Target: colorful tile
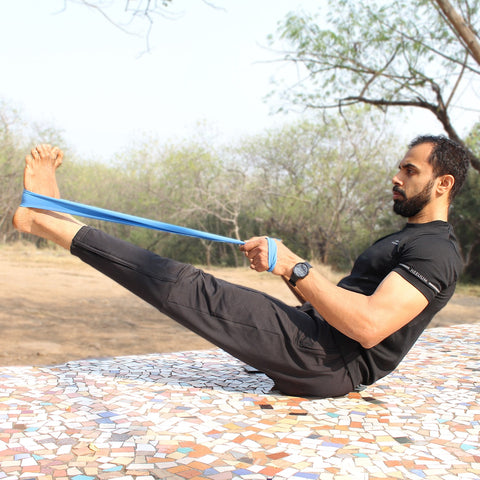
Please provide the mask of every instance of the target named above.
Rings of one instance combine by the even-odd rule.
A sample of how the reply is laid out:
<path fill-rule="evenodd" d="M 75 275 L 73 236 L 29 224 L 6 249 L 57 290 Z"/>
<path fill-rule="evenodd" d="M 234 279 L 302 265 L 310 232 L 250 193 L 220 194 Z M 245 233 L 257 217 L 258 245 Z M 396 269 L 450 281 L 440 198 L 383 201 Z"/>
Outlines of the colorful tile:
<path fill-rule="evenodd" d="M 427 330 L 396 371 L 364 391 L 335 399 L 306 399 L 270 393 L 273 383 L 263 374 L 248 374 L 243 364 L 220 350 L 171 353 L 77 361 L 49 367 L 0 367 L 0 478 L 93 479 L 180 479 L 245 480 L 395 478 L 422 479 L 480 478 L 480 324 Z"/>

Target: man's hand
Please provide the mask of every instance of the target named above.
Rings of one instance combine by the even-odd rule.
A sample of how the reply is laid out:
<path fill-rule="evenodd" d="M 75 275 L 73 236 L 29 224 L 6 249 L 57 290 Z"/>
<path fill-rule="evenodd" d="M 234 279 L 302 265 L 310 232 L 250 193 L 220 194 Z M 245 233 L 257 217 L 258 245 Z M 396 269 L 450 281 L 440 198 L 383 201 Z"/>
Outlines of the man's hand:
<path fill-rule="evenodd" d="M 268 243 L 266 237 L 253 237 L 245 242 L 245 244 L 240 246 L 240 250 L 243 251 L 250 262 L 250 267 L 258 272 L 263 272 L 269 269 Z M 290 278 L 294 265 L 302 261 L 301 257 L 297 256 L 290 250 L 279 240 L 274 240 L 277 246 L 277 262 L 272 272 L 276 275 L 285 276 Z"/>

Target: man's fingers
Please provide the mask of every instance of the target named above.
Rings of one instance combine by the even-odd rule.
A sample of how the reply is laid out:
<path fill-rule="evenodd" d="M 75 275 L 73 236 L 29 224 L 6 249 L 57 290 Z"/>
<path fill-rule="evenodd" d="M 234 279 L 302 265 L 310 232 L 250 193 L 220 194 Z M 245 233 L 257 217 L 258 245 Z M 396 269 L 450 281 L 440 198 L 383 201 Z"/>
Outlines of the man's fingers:
<path fill-rule="evenodd" d="M 266 243 L 266 241 L 265 237 L 254 237 L 244 242 L 245 243 L 239 248 L 243 251 L 248 252 L 255 248 L 261 247 L 262 243 Z"/>
<path fill-rule="evenodd" d="M 268 256 L 268 252 L 266 255 L 264 251 L 264 250 L 258 247 L 255 247 L 247 251 L 245 251 L 245 255 L 251 260 L 258 259 L 262 258 L 264 256 Z"/>

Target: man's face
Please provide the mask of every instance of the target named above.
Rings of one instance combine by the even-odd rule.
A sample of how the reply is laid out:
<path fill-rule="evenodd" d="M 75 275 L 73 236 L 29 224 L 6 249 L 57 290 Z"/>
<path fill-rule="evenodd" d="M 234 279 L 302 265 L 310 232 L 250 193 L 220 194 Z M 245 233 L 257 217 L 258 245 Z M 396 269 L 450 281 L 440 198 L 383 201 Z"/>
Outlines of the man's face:
<path fill-rule="evenodd" d="M 427 184 L 422 191 L 409 198 L 406 194 L 404 190 L 397 186 L 392 187 L 394 194 L 399 194 L 394 196 L 394 200 L 393 209 L 395 213 L 407 218 L 414 217 L 429 203 L 431 197 L 431 193 L 434 183 L 432 178 Z"/>
<path fill-rule="evenodd" d="M 393 208 L 396 213 L 407 218 L 412 218 L 419 214 L 430 201 L 435 180 L 433 177 L 433 169 L 428 160 L 432 148 L 431 144 L 426 143 L 418 145 L 409 150 L 399 165 L 399 172 L 393 177 L 392 181 L 394 185 L 393 190 L 393 197 L 394 203 Z"/>

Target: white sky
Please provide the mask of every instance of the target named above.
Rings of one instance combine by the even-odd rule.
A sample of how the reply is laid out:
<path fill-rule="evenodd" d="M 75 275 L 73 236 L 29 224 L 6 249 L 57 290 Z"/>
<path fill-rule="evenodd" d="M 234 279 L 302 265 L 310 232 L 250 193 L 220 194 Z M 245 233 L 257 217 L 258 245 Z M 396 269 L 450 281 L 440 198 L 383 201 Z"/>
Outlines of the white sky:
<path fill-rule="evenodd" d="M 265 48 L 267 35 L 275 32 L 278 21 L 293 9 L 316 10 L 319 0 L 211 0 L 225 9 L 215 9 L 198 0 L 174 0 L 172 11 L 185 10 L 177 20 L 157 18 L 151 36 L 151 52 L 141 55 L 145 48 L 145 39 L 126 34 L 107 22 L 102 16 L 84 6 L 68 2 L 64 11 L 64 0 L 0 0 L 0 50 L 1 54 L 0 97 L 21 109 L 28 120 L 43 121 L 63 131 L 67 142 L 81 154 L 107 158 L 144 134 L 152 134 L 161 139 L 181 138 L 196 130 L 196 123 L 204 121 L 221 134 L 234 138 L 246 133 L 258 133 L 270 126 L 284 122 L 286 118 L 271 115 L 273 105 L 263 100 L 272 89 L 271 78 L 286 75 L 286 65 L 264 61 L 278 57 Z M 421 115 L 418 122 L 426 132 L 438 133 L 442 130 L 431 115 Z M 115 0 L 118 5 L 125 6 L 125 0 Z"/>

